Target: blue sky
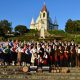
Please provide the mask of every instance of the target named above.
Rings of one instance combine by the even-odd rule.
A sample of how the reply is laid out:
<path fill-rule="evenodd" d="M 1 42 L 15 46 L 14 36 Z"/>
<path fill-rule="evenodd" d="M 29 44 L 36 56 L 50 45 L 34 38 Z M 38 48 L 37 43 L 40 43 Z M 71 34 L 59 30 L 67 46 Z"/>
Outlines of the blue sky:
<path fill-rule="evenodd" d="M 11 23 L 12 21 L 12 25 L 13 29 L 16 25 L 19 25 L 17 24 L 26 25 L 29 29 L 29 27 L 32 17 L 36 20 L 39 14 L 39 13 L 43 6 L 44 2 L 44 0 L 0 0 L 0 20 L 2 20 L 6 19 L 10 21 Z M 50 14 L 50 16 L 54 22 L 55 15 L 57 18 L 57 19 L 59 25 L 59 29 L 63 29 L 65 28 L 65 24 L 67 20 L 71 18 L 73 20 L 79 20 L 80 18 L 80 0 L 45 0 L 47 8 Z"/>

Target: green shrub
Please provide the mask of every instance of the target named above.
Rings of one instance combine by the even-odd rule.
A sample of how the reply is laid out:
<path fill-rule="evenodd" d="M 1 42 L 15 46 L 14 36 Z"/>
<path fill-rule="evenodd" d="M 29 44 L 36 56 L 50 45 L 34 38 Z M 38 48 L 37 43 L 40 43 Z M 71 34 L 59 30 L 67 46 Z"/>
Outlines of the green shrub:
<path fill-rule="evenodd" d="M 51 34 L 60 35 L 64 35 L 66 33 L 62 30 L 49 30 L 48 32 Z"/>

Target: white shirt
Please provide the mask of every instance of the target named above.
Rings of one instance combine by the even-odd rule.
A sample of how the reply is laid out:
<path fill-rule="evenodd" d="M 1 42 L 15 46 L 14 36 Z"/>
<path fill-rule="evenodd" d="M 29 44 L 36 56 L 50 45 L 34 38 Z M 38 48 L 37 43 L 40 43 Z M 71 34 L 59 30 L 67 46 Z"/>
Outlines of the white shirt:
<path fill-rule="evenodd" d="M 78 54 L 80 54 L 80 49 L 78 49 Z"/>

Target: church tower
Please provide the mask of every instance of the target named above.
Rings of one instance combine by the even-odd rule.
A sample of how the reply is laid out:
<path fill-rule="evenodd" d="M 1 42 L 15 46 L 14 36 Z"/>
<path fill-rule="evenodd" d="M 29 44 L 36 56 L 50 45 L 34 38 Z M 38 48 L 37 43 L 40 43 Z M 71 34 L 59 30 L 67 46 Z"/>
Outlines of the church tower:
<path fill-rule="evenodd" d="M 39 16 L 36 21 L 36 24 L 39 24 L 35 26 L 37 26 L 38 31 L 39 29 L 39 32 L 42 26 L 43 23 L 45 25 L 43 26 L 45 31 L 46 30 L 48 29 L 48 23 L 47 25 L 48 21 L 47 23 L 48 19 L 48 13 L 45 2 L 42 9 L 40 12 Z"/>
<path fill-rule="evenodd" d="M 43 21 L 44 25 L 44 29 L 47 30 L 48 26 L 47 22 L 48 24 L 47 20 L 48 22 L 48 13 L 45 2 L 44 5 L 41 11 L 41 20 Z"/>
<path fill-rule="evenodd" d="M 30 29 L 37 29 L 39 32 L 43 26 L 44 30 L 44 31 L 51 30 L 58 30 L 58 26 L 56 18 L 55 17 L 54 24 L 50 16 L 49 17 L 49 13 L 46 6 L 45 1 L 44 4 L 40 12 L 38 17 L 37 18 L 36 22 L 35 23 L 33 17 L 30 25 Z"/>

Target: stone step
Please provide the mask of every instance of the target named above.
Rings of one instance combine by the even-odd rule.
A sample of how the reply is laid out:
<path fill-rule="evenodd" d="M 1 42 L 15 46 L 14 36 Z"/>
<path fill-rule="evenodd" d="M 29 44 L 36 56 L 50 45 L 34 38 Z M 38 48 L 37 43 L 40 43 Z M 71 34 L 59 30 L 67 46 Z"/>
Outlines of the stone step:
<path fill-rule="evenodd" d="M 24 67 L 20 66 L 0 66 L 0 79 L 3 80 L 80 80 L 80 68 L 78 67 L 73 67 L 75 68 L 68 67 L 69 71 L 70 69 L 70 73 L 60 72 L 62 73 L 56 73 L 44 72 L 46 71 L 41 72 L 37 73 L 39 72 L 34 73 L 26 72 L 21 71 L 21 69 Z M 66 67 L 62 67 L 64 68 L 61 68 L 62 69 L 66 70 L 67 68 Z M 60 68 L 56 68 L 56 69 L 60 69 Z"/>
<path fill-rule="evenodd" d="M 18 79 L 18 80 L 22 79 L 25 80 L 23 79 L 30 80 L 80 80 L 80 74 L 78 73 L 79 74 L 73 73 L 75 74 L 71 73 L 65 73 L 67 74 L 61 73 L 54 73 L 56 74 L 52 73 L 38 73 L 40 74 L 34 73 L 36 74 L 24 74 L 14 75 L 16 74 L 12 75 L 0 75 L 0 79 L 4 78 L 5 79 Z"/>

